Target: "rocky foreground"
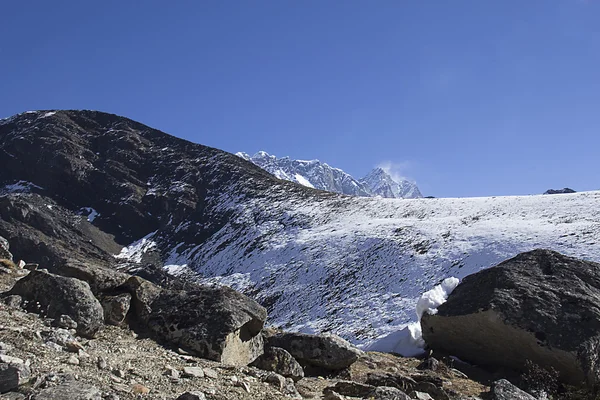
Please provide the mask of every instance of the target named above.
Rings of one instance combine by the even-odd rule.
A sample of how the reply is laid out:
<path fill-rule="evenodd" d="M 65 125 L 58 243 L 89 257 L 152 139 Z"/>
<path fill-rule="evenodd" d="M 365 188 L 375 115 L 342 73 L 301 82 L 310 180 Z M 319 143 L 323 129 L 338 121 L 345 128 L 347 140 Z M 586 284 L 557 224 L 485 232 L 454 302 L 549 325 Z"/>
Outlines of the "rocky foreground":
<path fill-rule="evenodd" d="M 252 300 L 230 289 L 192 286 L 185 290 L 166 289 L 139 277 L 115 274 L 112 281 L 99 281 L 100 270 L 87 276 L 92 284 L 80 279 L 51 273 L 36 264 L 13 262 L 7 241 L 0 238 L 0 298 L 0 399 L 7 399 L 182 399 L 298 399 L 307 398 L 350 399 L 357 398 L 380 399 L 430 398 L 466 399 L 486 391 L 488 387 L 468 379 L 464 373 L 439 363 L 431 365 L 418 360 L 377 353 L 364 353 L 334 335 L 306 335 L 263 329 L 266 311 Z"/>
<path fill-rule="evenodd" d="M 454 399 L 593 399 L 598 373 L 592 358 L 599 353 L 590 347 L 595 341 L 584 341 L 585 358 L 576 352 L 571 359 L 557 340 L 559 327 L 546 325 L 577 316 L 588 323 L 573 323 L 566 332 L 574 336 L 561 339 L 570 348 L 595 326 L 595 321 L 567 307 L 541 322 L 534 314 L 537 309 L 542 316 L 544 296 L 560 295 L 572 298 L 587 310 L 594 305 L 585 303 L 599 286 L 588 278 L 600 273 L 600 265 L 572 259 L 553 252 L 538 251 L 525 254 L 466 279 L 434 315 L 425 315 L 422 322 L 425 337 L 436 351 L 423 359 L 405 358 L 383 353 L 362 352 L 337 336 L 299 334 L 263 328 L 267 312 L 256 302 L 228 288 L 190 285 L 180 290 L 159 286 L 140 277 L 114 273 L 112 280 L 99 281 L 110 272 L 97 270 L 82 279 L 51 273 L 39 265 L 13 261 L 8 242 L 0 238 L 0 399 L 72 400 L 127 399 L 320 399 L 336 400 L 353 399 L 392 400 L 419 399 L 449 400 Z M 549 332 L 544 338 L 533 331 L 539 351 L 517 330 L 526 324 L 537 324 L 537 329 Z M 538 301 L 528 313 L 512 312 L 503 305 L 510 303 L 517 308 L 519 295 L 524 304 Z M 527 265 L 529 279 L 513 279 L 522 264 Z M 458 355 L 487 368 L 479 368 L 449 355 Z M 533 395 L 513 386 L 504 376 L 530 390 Z M 585 367 L 587 379 L 568 374 L 573 370 L 582 372 Z M 520 321 L 513 319 L 515 315 L 533 316 Z M 565 364 L 553 364 L 562 354 Z M 497 317 L 485 319 L 490 312 L 495 312 Z M 527 289 L 537 288 L 538 292 L 528 294 Z M 529 360 L 542 361 L 542 366 Z"/>

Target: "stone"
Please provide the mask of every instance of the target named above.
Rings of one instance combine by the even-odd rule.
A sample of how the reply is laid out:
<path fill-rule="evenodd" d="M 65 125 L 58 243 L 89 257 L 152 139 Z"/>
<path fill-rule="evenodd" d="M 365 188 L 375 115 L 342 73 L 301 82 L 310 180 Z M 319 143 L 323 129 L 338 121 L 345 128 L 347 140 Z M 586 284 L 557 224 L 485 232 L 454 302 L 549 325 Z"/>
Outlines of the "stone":
<path fill-rule="evenodd" d="M 191 391 L 193 392 L 188 392 L 184 393 L 178 397 L 177 398 L 176 400 L 206 400 L 206 397 L 204 393 L 199 391 Z"/>
<path fill-rule="evenodd" d="M 124 293 L 116 296 L 109 296 L 104 298 L 102 302 L 102 306 L 104 310 L 104 319 L 107 324 L 116 325 L 118 326 L 124 322 L 128 312 L 129 312 L 131 301 L 132 296 L 128 293 Z"/>
<path fill-rule="evenodd" d="M 77 333 L 85 337 L 94 337 L 104 324 L 103 310 L 99 302 L 94 296 L 88 284 L 78 279 L 65 277 L 49 273 L 43 270 L 36 270 L 30 272 L 27 276 L 16 282 L 14 286 L 8 293 L 12 295 L 19 295 L 31 302 L 36 302 L 40 304 L 44 313 L 51 318 L 58 318 L 62 315 L 69 315 L 77 324 Z"/>
<path fill-rule="evenodd" d="M 257 358 L 251 365 L 263 370 L 275 372 L 285 377 L 291 378 L 296 382 L 304 377 L 304 371 L 302 367 L 288 351 L 278 347 L 266 347 L 264 354 Z"/>
<path fill-rule="evenodd" d="M 97 363 L 97 365 L 98 369 L 105 370 L 109 367 L 105 358 L 101 356 L 98 356 Z"/>
<path fill-rule="evenodd" d="M 131 392 L 134 394 L 138 394 L 143 395 L 150 393 L 150 389 L 142 384 L 136 383 L 134 384 L 133 384 L 131 388 Z"/>
<path fill-rule="evenodd" d="M 7 393 L 2 395 L 1 393 L 0 396 L 0 400 L 25 400 L 26 398 L 26 396 L 20 393 L 16 392 L 9 392 Z"/>
<path fill-rule="evenodd" d="M 183 370 L 183 375 L 187 377 L 199 378 L 203 378 L 205 375 L 203 369 L 200 367 L 184 367 Z"/>
<path fill-rule="evenodd" d="M 363 398 L 372 396 L 375 390 L 375 386 L 360 383 L 352 381 L 338 381 L 334 386 L 329 388 L 330 390 L 340 394 L 344 396 L 354 397 L 358 397 Z"/>
<path fill-rule="evenodd" d="M 217 379 L 219 376 L 217 371 L 213 369 L 209 368 L 204 368 L 203 370 L 206 377 L 213 379 Z"/>
<path fill-rule="evenodd" d="M 79 365 L 80 363 L 80 362 L 79 358 L 74 355 L 71 355 L 66 361 L 67 364 L 74 365 Z"/>
<path fill-rule="evenodd" d="M 450 400 L 450 398 L 443 388 L 442 388 L 432 382 L 422 381 L 413 386 L 414 390 L 419 392 L 426 393 L 431 396 L 435 400 Z M 441 382 L 439 382 L 441 386 Z"/>
<path fill-rule="evenodd" d="M 297 333 L 281 332 L 267 338 L 268 347 L 277 347 L 285 349 L 288 352 L 298 361 L 305 364 L 323 368 L 330 370 L 340 370 L 346 368 L 354 363 L 363 352 L 343 339 L 335 335 L 328 334 L 316 335 Z"/>
<path fill-rule="evenodd" d="M 416 367 L 419 370 L 426 370 L 437 371 L 441 369 L 442 367 L 440 362 L 436 359 L 432 357 L 429 357 Z"/>
<path fill-rule="evenodd" d="M 279 390 L 282 391 L 285 385 L 285 377 L 276 373 L 272 372 L 268 374 L 267 374 L 265 378 L 264 377 L 264 382 L 268 383 Z"/>
<path fill-rule="evenodd" d="M 423 338 L 432 349 L 452 354 L 465 361 L 484 366 L 505 367 L 524 372 L 527 360 L 546 367 L 552 367 L 559 372 L 561 381 L 575 385 L 586 383 L 591 387 L 600 383 L 600 365 L 598 358 L 600 347 L 600 264 L 576 259 L 548 250 L 535 250 L 521 254 L 496 266 L 466 277 L 434 315 L 424 314 L 421 321 Z"/>
<path fill-rule="evenodd" d="M 136 318 L 149 329 L 154 336 L 166 342 L 186 350 L 195 355 L 230 365 L 240 366 L 247 365 L 263 353 L 263 338 L 260 334 L 266 318 L 266 310 L 252 299 L 228 287 L 195 286 L 189 290 L 161 290 L 143 279 L 134 277 L 127 284 L 133 297 L 132 301 Z"/>
<path fill-rule="evenodd" d="M 29 366 L 25 364 L 22 360 L 15 357 L 11 357 L 4 355 L 0 355 L 0 393 L 8 392 L 16 389 L 20 386 L 28 382 L 31 376 L 31 372 Z"/>
<path fill-rule="evenodd" d="M 535 397 L 523 391 L 515 386 L 505 379 L 500 380 L 496 381 L 492 384 L 490 392 L 490 400 L 536 400 Z"/>
<path fill-rule="evenodd" d="M 413 394 L 415 399 L 420 400 L 435 400 L 427 393 L 418 391 L 414 391 Z"/>
<path fill-rule="evenodd" d="M 65 381 L 64 383 L 57 386 L 48 388 L 43 390 L 35 396 L 34 400 L 102 400 L 101 391 L 96 387 L 76 381 Z"/>

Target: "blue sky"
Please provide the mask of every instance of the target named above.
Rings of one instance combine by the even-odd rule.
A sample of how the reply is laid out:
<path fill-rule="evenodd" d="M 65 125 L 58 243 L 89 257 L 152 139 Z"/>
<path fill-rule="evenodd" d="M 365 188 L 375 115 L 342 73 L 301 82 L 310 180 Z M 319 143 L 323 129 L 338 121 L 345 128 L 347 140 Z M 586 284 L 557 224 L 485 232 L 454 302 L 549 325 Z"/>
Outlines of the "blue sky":
<path fill-rule="evenodd" d="M 428 196 L 471 196 L 529 194 L 566 186 L 579 190 L 598 189 L 600 134 L 600 2 L 595 0 L 402 0 L 202 1 L 7 1 L 0 3 L 0 118 L 33 109 L 96 109 L 123 115 L 189 140 L 234 152 L 264 150 L 276 155 L 304 159 L 318 158 L 359 177 L 381 163 L 396 166 L 397 172 L 414 179 Z"/>

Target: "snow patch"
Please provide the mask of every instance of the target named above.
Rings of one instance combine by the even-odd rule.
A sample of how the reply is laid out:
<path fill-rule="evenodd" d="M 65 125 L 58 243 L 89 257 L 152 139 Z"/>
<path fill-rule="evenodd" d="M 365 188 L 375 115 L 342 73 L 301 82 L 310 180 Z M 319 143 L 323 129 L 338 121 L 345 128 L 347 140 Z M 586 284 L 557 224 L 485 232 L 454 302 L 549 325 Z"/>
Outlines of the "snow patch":
<path fill-rule="evenodd" d="M 314 188 L 314 187 L 306 178 L 299 174 L 295 174 L 295 177 L 298 183 L 302 185 L 307 187 Z"/>
<path fill-rule="evenodd" d="M 94 209 L 90 207 L 82 207 L 80 211 L 83 215 L 83 213 L 87 213 L 87 220 L 88 222 L 92 222 L 101 214 Z"/>
<path fill-rule="evenodd" d="M 0 195 L 12 193 L 30 193 L 34 188 L 36 189 L 43 190 L 43 188 L 28 181 L 21 180 L 13 184 L 6 185 L 0 189 Z"/>
<path fill-rule="evenodd" d="M 417 302 L 416 311 L 419 320 L 409 324 L 400 330 L 389 334 L 376 340 L 363 348 L 367 351 L 375 351 L 392 353 L 396 353 L 406 357 L 415 357 L 423 354 L 426 345 L 422 337 L 422 333 L 420 321 L 423 313 L 433 314 L 437 314 L 437 308 L 446 301 L 448 297 L 459 284 L 459 279 L 454 277 L 444 279 L 441 284 L 430 290 L 422 294 Z"/>
<path fill-rule="evenodd" d="M 157 231 L 154 231 L 143 238 L 133 243 L 128 246 L 124 247 L 118 255 L 114 255 L 115 258 L 137 263 L 140 263 L 144 254 L 150 250 L 156 247 L 157 243 L 150 239 L 155 235 Z"/>

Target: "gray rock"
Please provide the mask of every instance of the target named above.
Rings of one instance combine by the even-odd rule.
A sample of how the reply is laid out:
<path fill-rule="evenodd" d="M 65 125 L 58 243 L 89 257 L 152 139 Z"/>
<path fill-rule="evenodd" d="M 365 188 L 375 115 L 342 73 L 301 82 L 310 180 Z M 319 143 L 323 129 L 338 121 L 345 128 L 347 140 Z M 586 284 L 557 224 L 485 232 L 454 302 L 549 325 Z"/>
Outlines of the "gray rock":
<path fill-rule="evenodd" d="M 387 387 L 383 386 L 381 387 L 377 387 L 374 392 L 372 396 L 372 400 L 410 400 L 410 398 L 407 394 L 400 390 L 396 388 L 392 387 Z"/>
<path fill-rule="evenodd" d="M 90 385 L 75 381 L 65 381 L 64 383 L 58 386 L 48 388 L 43 390 L 33 398 L 35 400 L 102 400 L 101 391 L 95 387 Z"/>
<path fill-rule="evenodd" d="M 103 299 L 102 304 L 104 311 L 104 319 L 107 324 L 115 325 L 119 325 L 123 323 L 129 311 L 132 296 L 128 293 L 124 293 L 116 296 L 109 296 Z"/>
<path fill-rule="evenodd" d="M 266 371 L 272 371 L 285 377 L 291 378 L 296 382 L 304 377 L 304 371 L 302 367 L 287 350 L 277 347 L 266 347 L 264 354 L 257 358 L 251 365 Z"/>
<path fill-rule="evenodd" d="M 600 365 L 598 358 L 600 345 L 600 264 L 574 259 L 549 250 L 537 250 L 521 254 L 496 266 L 466 277 L 434 315 L 425 314 L 421 321 L 423 336 L 428 345 L 435 350 L 440 350 L 479 365 L 501 366 L 524 371 L 527 359 L 539 365 L 555 368 L 560 374 L 561 380 L 576 385 L 586 382 L 592 387 L 600 382 Z"/>
<path fill-rule="evenodd" d="M 205 358 L 236 366 L 247 365 L 263 353 L 263 338 L 260 334 L 266 318 L 266 310 L 253 300 L 227 287 L 196 286 L 187 291 L 163 290 L 140 278 L 135 277 L 126 282 L 132 296 L 135 316 L 143 324 L 158 338 Z"/>
<path fill-rule="evenodd" d="M 273 386 L 279 390 L 282 391 L 285 385 L 285 377 L 277 373 L 273 372 L 271 372 L 264 378 L 264 382 L 266 382 Z"/>
<path fill-rule="evenodd" d="M 28 381 L 31 376 L 31 372 L 29 367 L 19 359 L 3 355 L 0 355 L 0 393 L 3 393 L 11 391 L 28 382 Z"/>
<path fill-rule="evenodd" d="M 60 329 L 55 329 L 48 331 L 42 332 L 42 335 L 47 342 L 52 342 L 57 344 L 61 346 L 67 346 L 67 344 L 75 341 L 74 337 L 69 331 L 65 329 L 59 328 Z"/>
<path fill-rule="evenodd" d="M 183 375 L 187 377 L 202 378 L 205 376 L 203 369 L 200 367 L 184 367 L 183 370 Z"/>
<path fill-rule="evenodd" d="M 535 397 L 525 392 L 513 385 L 508 381 L 504 379 L 496 381 L 492 384 L 490 392 L 490 400 L 536 400 Z"/>
<path fill-rule="evenodd" d="M 10 253 L 9 248 L 10 250 L 9 242 L 4 237 L 0 236 L 0 259 L 6 259 L 12 261 L 13 261 L 13 255 Z"/>
<path fill-rule="evenodd" d="M 331 370 L 338 370 L 346 368 L 355 362 L 363 352 L 338 336 L 329 334 L 317 335 L 284 332 L 275 334 L 267 339 L 268 346 L 282 348 L 289 352 L 295 359 L 302 363 Z"/>
<path fill-rule="evenodd" d="M 195 391 L 191 392 L 187 392 L 179 396 L 176 400 L 206 400 L 206 398 L 203 392 L 198 391 Z"/>
<path fill-rule="evenodd" d="M 17 282 L 8 293 L 12 295 L 19 295 L 33 303 L 38 302 L 46 314 L 52 318 L 58 318 L 62 315 L 69 315 L 77 324 L 77 333 L 86 337 L 94 337 L 104 324 L 103 310 L 99 302 L 94 296 L 88 284 L 82 280 L 55 275 L 43 270 L 36 270 Z"/>
<path fill-rule="evenodd" d="M 218 372 L 213 369 L 209 368 L 204 368 L 203 370 L 206 377 L 213 379 L 217 379 L 219 377 Z"/>

